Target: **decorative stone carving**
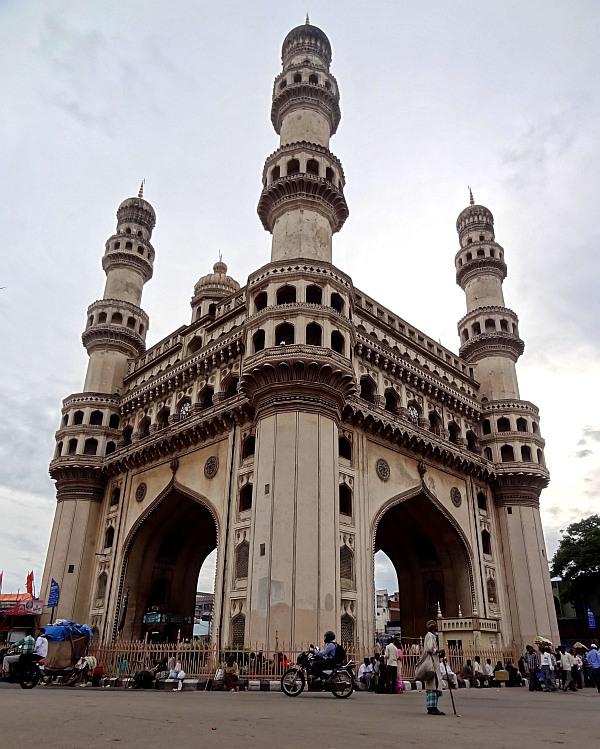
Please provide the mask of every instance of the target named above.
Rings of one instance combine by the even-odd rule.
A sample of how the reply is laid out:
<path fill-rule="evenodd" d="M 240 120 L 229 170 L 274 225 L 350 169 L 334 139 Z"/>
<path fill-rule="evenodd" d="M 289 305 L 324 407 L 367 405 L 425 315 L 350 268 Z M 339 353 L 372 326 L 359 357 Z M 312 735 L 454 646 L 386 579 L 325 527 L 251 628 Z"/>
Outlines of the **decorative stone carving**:
<path fill-rule="evenodd" d="M 147 485 L 144 483 L 140 483 L 136 490 L 135 497 L 136 501 L 141 503 L 144 499 L 146 495 L 147 491 Z"/>
<path fill-rule="evenodd" d="M 390 467 L 388 463 L 385 459 L 381 458 L 376 461 L 376 471 L 377 475 L 382 481 L 387 482 L 390 477 Z"/>
<path fill-rule="evenodd" d="M 206 478 L 211 479 L 215 477 L 218 471 L 219 465 L 219 461 L 217 456 L 210 456 L 206 461 L 204 467 L 204 474 Z"/>
<path fill-rule="evenodd" d="M 451 501 L 456 508 L 460 507 L 462 503 L 462 496 L 460 490 L 456 487 L 452 487 L 450 494 Z"/>

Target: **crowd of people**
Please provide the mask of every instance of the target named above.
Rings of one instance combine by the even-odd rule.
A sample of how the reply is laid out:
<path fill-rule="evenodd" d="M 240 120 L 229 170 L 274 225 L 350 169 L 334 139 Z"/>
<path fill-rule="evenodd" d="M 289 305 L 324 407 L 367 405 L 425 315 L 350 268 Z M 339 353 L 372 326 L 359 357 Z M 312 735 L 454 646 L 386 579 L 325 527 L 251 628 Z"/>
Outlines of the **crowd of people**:
<path fill-rule="evenodd" d="M 592 644 L 589 649 L 579 642 L 569 649 L 564 646 L 555 647 L 548 641 L 540 641 L 537 646 L 537 652 L 533 645 L 527 645 L 525 654 L 519 659 L 519 670 L 522 676 L 527 679 L 530 691 L 556 692 L 560 690 L 564 692 L 575 692 L 586 687 L 595 687 L 600 694 L 600 654 L 597 644 Z"/>

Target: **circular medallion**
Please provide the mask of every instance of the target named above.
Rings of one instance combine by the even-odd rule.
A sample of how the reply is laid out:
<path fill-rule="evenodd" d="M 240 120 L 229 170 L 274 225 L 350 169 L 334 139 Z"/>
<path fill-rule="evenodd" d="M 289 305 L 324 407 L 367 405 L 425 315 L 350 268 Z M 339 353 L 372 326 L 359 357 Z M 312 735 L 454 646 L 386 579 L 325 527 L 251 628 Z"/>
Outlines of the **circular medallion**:
<path fill-rule="evenodd" d="M 456 486 L 451 489 L 450 495 L 452 503 L 457 507 L 460 507 L 462 503 L 462 497 L 460 491 Z"/>
<path fill-rule="evenodd" d="M 412 404 L 407 407 L 407 415 L 409 420 L 414 424 L 418 424 L 420 413 L 416 405 Z"/>
<path fill-rule="evenodd" d="M 387 481 L 390 477 L 390 469 L 389 465 L 385 459 L 379 458 L 376 463 L 376 472 L 379 478 L 383 481 Z"/>
<path fill-rule="evenodd" d="M 181 420 L 188 418 L 192 413 L 192 404 L 187 400 L 181 407 L 179 411 L 179 416 Z"/>
<path fill-rule="evenodd" d="M 146 495 L 147 489 L 147 487 L 145 483 L 140 483 L 136 490 L 135 497 L 135 498 L 137 502 L 142 502 Z"/>
<path fill-rule="evenodd" d="M 218 471 L 219 466 L 219 462 L 217 456 L 211 456 L 206 460 L 204 468 L 204 474 L 206 478 L 210 479 L 214 478 Z"/>

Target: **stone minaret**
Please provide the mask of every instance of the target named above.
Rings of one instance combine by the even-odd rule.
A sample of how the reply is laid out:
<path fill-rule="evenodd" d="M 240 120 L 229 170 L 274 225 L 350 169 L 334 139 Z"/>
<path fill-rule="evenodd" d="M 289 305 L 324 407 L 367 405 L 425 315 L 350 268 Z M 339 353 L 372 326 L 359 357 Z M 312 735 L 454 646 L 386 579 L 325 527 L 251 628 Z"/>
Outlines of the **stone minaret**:
<path fill-rule="evenodd" d="M 283 70 L 275 79 L 271 112 L 272 123 L 280 138 L 280 147 L 267 158 L 263 172 L 263 187 L 258 206 L 258 212 L 264 227 L 273 234 L 271 261 L 297 258 L 307 258 L 332 262 L 332 234 L 339 231 L 349 213 L 343 193 L 345 180 L 341 162 L 329 151 L 329 139 L 336 131 L 340 120 L 339 93 L 336 79 L 330 74 L 331 47 L 326 35 L 317 27 L 310 25 L 307 18 L 306 24 L 293 29 L 284 40 L 282 48 Z"/>
<path fill-rule="evenodd" d="M 508 611 L 514 632 L 521 632 L 526 641 L 531 641 L 538 632 L 551 632 L 556 639 L 558 632 L 539 509 L 539 497 L 549 478 L 544 459 L 544 441 L 540 434 L 538 409 L 532 402 L 520 400 L 516 364 L 525 347 L 519 335 L 517 314 L 505 306 L 502 287 L 507 271 L 503 249 L 495 240 L 493 215 L 486 207 L 475 204 L 470 191 L 470 205 L 461 212 L 457 220 L 460 248 L 455 258 L 456 279 L 466 295 L 467 313 L 458 324 L 461 345 L 460 354 L 473 369 L 474 376 L 480 383 L 479 395 L 482 406 L 481 441 L 484 457 L 495 464 L 496 482 L 494 490 L 501 532 L 502 554 L 507 585 Z"/>
<path fill-rule="evenodd" d="M 143 198 L 143 184 L 138 195 L 122 202 L 117 211 L 117 231 L 107 241 L 102 264 L 107 277 L 103 297 L 89 306 L 82 341 L 90 356 L 83 392 L 72 394 L 63 401 L 61 424 L 56 434 L 57 445 L 54 459 L 50 465 L 50 474 L 56 482 L 57 504 L 42 587 L 43 595 L 47 595 L 50 580 L 54 577 L 61 585 L 61 597 L 57 617 L 63 612 L 84 622 L 89 614 L 94 562 L 94 539 L 96 535 L 100 503 L 104 493 L 104 483 L 100 469 L 104 456 L 114 451 L 120 437 L 120 397 L 127 368 L 127 360 L 144 352 L 149 318 L 140 306 L 143 286 L 152 276 L 154 251 L 150 241 L 156 218 L 152 206 Z"/>

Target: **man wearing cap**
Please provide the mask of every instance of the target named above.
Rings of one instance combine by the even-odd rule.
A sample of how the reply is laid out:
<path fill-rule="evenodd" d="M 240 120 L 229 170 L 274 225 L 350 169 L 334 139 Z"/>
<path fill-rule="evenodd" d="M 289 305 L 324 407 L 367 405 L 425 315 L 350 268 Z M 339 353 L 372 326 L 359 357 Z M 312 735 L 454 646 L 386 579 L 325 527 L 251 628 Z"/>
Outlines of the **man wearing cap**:
<path fill-rule="evenodd" d="M 600 653 L 596 644 L 592 644 L 588 653 L 587 654 L 587 661 L 590 668 L 593 681 L 599 693 L 600 693 Z"/>
<path fill-rule="evenodd" d="M 426 622 L 427 632 L 424 639 L 424 651 L 431 656 L 435 673 L 432 679 L 425 681 L 427 713 L 431 715 L 444 715 L 446 714 L 438 709 L 438 702 L 439 698 L 442 694 L 442 677 L 440 669 L 440 656 L 444 658 L 444 651 L 440 651 L 437 634 L 437 624 L 436 620 L 432 619 Z"/>

